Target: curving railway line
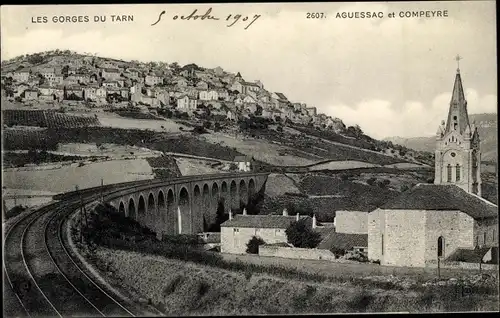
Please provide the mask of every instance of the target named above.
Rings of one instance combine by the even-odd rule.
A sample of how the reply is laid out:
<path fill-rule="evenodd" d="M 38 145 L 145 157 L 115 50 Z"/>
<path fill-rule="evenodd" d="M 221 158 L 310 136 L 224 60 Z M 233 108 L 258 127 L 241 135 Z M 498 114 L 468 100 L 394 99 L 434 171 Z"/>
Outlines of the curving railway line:
<path fill-rule="evenodd" d="M 3 244 L 4 255 L 3 260 L 4 290 L 4 315 L 11 317 L 49 317 L 80 316 L 84 317 L 117 316 L 123 317 L 141 315 L 161 314 L 155 310 L 122 300 L 86 273 L 85 268 L 73 254 L 65 235 L 66 223 L 69 216 L 80 207 L 82 203 L 87 204 L 103 198 L 109 200 L 129 192 L 139 191 L 168 184 L 220 177 L 220 175 L 187 176 L 178 178 L 134 181 L 89 188 L 60 194 L 53 197 L 55 201 L 31 213 L 21 216 L 5 229 Z M 224 174 L 225 177 L 242 176 L 239 174 Z"/>
<path fill-rule="evenodd" d="M 128 303 L 116 297 L 104 287 L 92 279 L 71 255 L 71 251 L 64 235 L 65 222 L 70 214 L 80 206 L 80 196 L 72 196 L 65 200 L 52 203 L 22 217 L 7 229 L 4 238 L 4 255 L 3 259 L 4 279 L 4 299 L 9 298 L 11 308 L 4 308 L 4 314 L 13 317 L 49 317 L 80 316 L 84 317 L 117 316 L 124 317 L 144 314 L 136 305 Z M 84 204 L 96 200 L 100 195 L 100 189 L 93 191 L 85 191 Z"/>

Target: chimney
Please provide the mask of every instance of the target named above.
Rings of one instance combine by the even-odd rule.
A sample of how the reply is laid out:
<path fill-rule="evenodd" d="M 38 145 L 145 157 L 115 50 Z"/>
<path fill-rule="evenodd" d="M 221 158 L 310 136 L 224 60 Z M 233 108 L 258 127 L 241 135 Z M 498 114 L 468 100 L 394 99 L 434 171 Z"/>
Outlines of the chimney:
<path fill-rule="evenodd" d="M 312 223 L 312 227 L 314 230 L 317 226 L 317 222 L 316 219 L 315 214 L 313 214 Z"/>
<path fill-rule="evenodd" d="M 288 216 L 288 212 L 286 208 L 286 206 L 283 210 L 283 216 Z"/>
<path fill-rule="evenodd" d="M 232 210 L 230 208 L 229 213 L 229 220 L 232 220 L 233 216 L 232 214 Z"/>
<path fill-rule="evenodd" d="M 296 215 L 296 221 L 299 221 L 299 217 L 300 217 L 298 212 Z"/>
<path fill-rule="evenodd" d="M 243 210 L 243 215 L 247 216 L 245 215 L 247 215 L 247 211 L 245 207 Z"/>

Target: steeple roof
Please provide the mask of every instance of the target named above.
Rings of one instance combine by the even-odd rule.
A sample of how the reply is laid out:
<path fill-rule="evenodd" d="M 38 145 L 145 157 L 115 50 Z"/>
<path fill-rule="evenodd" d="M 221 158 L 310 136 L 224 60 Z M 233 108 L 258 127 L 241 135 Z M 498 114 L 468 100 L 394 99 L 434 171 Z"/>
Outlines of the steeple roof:
<path fill-rule="evenodd" d="M 469 125 L 468 115 L 467 110 L 467 101 L 465 100 L 465 96 L 459 68 L 457 70 L 450 105 L 447 121 L 445 133 L 455 130 L 462 134 L 463 134 Z"/>

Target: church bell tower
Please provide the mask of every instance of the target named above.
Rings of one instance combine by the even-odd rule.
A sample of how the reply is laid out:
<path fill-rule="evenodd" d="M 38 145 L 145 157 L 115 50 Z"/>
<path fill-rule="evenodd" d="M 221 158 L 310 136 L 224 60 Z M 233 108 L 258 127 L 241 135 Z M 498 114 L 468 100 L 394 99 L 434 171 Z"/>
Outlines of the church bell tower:
<path fill-rule="evenodd" d="M 435 169 L 435 177 L 434 184 L 453 184 L 463 189 L 468 192 L 481 196 L 481 188 L 480 165 L 481 161 L 480 144 L 479 136 L 477 128 L 474 123 L 470 126 L 467 110 L 467 102 L 465 98 L 459 67 L 457 69 L 447 120 L 448 121 L 442 121 L 436 134 Z M 458 55 L 456 59 L 458 63 L 460 59 Z"/>

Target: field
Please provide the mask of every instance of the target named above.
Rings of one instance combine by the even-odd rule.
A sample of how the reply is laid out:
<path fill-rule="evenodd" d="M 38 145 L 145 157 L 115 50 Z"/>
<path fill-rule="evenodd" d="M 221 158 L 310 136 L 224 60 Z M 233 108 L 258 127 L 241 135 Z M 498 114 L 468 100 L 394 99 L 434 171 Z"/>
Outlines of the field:
<path fill-rule="evenodd" d="M 179 133 L 185 130 L 190 130 L 187 126 L 177 123 L 169 119 L 165 119 L 161 120 L 157 118 L 155 119 L 139 119 L 123 117 L 117 114 L 112 113 L 108 112 L 100 112 L 96 114 L 100 123 L 104 127 L 127 129 L 154 130 L 152 131 L 162 132 Z"/>
<path fill-rule="evenodd" d="M 245 138 L 241 136 L 235 138 L 226 134 L 216 133 L 208 135 L 204 135 L 203 138 L 209 142 L 230 147 L 245 155 L 252 156 L 257 160 L 278 166 L 299 166 L 312 164 L 322 159 L 321 157 L 312 156 L 306 152 L 303 153 L 290 148 L 274 144 L 264 140 Z"/>
<path fill-rule="evenodd" d="M 20 205 L 28 207 L 32 207 L 41 205 L 47 203 L 52 200 L 52 196 L 57 193 L 49 192 L 50 191 L 33 190 L 19 189 L 3 188 L 3 199 L 5 203 L 7 210 L 9 210 L 15 206 Z"/>
<path fill-rule="evenodd" d="M 259 139 L 263 139 L 269 142 L 273 142 L 309 154 L 309 156 L 316 156 L 319 158 L 336 160 L 337 161 L 359 161 L 381 165 L 385 165 L 404 162 L 407 162 L 407 160 L 395 158 L 361 148 L 354 147 L 350 145 L 343 145 L 338 143 L 326 142 L 316 137 L 312 137 L 305 134 L 284 134 L 271 129 L 253 129 L 248 133 L 253 137 Z"/>
<path fill-rule="evenodd" d="M 2 152 L 3 164 L 3 168 L 16 167 L 21 167 L 27 164 L 37 164 L 54 162 L 65 161 L 74 161 L 81 160 L 82 157 L 70 155 L 60 155 L 54 154 L 47 152 L 32 152 L 22 153 L 6 152 Z"/>
<path fill-rule="evenodd" d="M 160 118 L 150 113 L 139 112 L 127 111 L 115 111 L 114 113 L 118 114 L 120 116 L 128 118 L 139 119 L 159 120 Z"/>
<path fill-rule="evenodd" d="M 81 189 L 100 185 L 102 178 L 106 184 L 147 179 L 153 179 L 153 172 L 146 159 L 139 159 L 135 160 L 117 160 L 91 163 L 87 163 L 82 166 L 77 163 L 65 166 L 57 165 L 54 169 L 38 170 L 20 170 L 19 168 L 3 169 L 3 186 L 9 188 L 39 190 L 48 191 L 58 193 L 74 190 L 76 185 Z"/>
<path fill-rule="evenodd" d="M 175 158 L 175 161 L 182 176 L 192 175 L 207 174 L 211 174 L 220 173 L 221 170 L 210 166 L 214 163 L 212 162 L 194 159 L 184 158 Z"/>
<path fill-rule="evenodd" d="M 385 287 L 383 283 L 368 283 L 369 279 L 354 278 L 349 267 L 341 271 L 329 270 L 328 273 L 341 273 L 345 276 L 336 283 L 334 278 L 320 282 L 306 279 L 280 278 L 255 269 L 255 272 L 227 270 L 168 259 L 131 252 L 98 248 L 96 255 L 102 269 L 113 273 L 111 280 L 121 288 L 133 291 L 138 300 L 148 301 L 168 316 L 205 315 L 297 314 L 318 313 L 387 312 L 433 312 L 471 310 L 498 310 L 497 295 L 493 292 L 484 292 L 465 299 L 458 292 L 460 287 L 455 285 L 441 286 L 432 285 L 424 288 Z M 301 271 L 305 270 L 303 264 L 297 264 Z M 421 282 L 414 285 L 422 286 Z"/>
<path fill-rule="evenodd" d="M 54 111 L 36 110 L 17 110 L 9 109 L 9 110 L 2 110 L 3 124 L 9 127 L 16 126 L 52 127 L 81 127 L 96 126 L 100 125 L 99 121 L 95 117 L 75 116 L 65 114 Z"/>

